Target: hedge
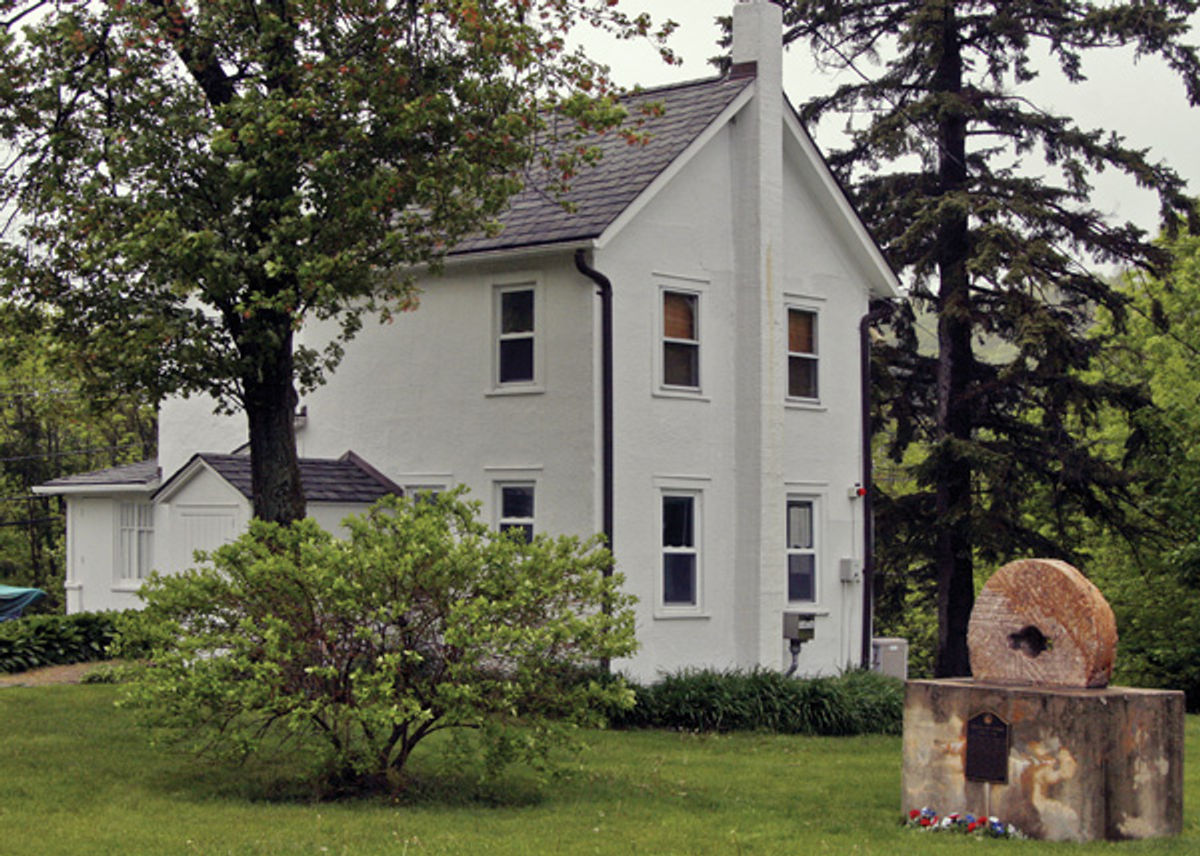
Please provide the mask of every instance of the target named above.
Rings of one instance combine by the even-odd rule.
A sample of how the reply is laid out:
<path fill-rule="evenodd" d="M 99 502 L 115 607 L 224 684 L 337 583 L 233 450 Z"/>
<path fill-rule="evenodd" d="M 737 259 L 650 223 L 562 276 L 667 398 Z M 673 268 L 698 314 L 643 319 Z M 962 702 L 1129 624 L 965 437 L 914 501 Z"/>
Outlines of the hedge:
<path fill-rule="evenodd" d="M 614 727 L 653 727 L 695 732 L 760 731 L 810 735 L 901 734 L 903 710 L 903 683 L 897 679 L 862 670 L 849 671 L 837 676 L 795 679 L 774 671 L 758 669 L 750 671 L 689 670 L 670 675 L 649 686 L 634 685 L 636 703 L 632 711 L 612 713 L 610 720 Z"/>
<path fill-rule="evenodd" d="M 14 673 L 45 666 L 95 661 L 106 658 L 108 648 L 117 636 L 117 614 L 111 612 L 85 613 L 66 615 L 34 615 L 0 623 L 0 673 Z"/>

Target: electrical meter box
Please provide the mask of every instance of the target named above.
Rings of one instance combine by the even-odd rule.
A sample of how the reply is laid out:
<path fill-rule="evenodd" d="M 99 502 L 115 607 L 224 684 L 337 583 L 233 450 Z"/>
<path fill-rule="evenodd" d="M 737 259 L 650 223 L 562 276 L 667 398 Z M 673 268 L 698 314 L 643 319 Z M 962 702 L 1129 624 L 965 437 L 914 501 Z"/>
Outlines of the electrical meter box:
<path fill-rule="evenodd" d="M 810 613 L 783 612 L 783 638 L 791 641 L 806 642 L 814 639 L 815 629 L 815 615 Z"/>
<path fill-rule="evenodd" d="M 908 651 L 909 646 L 907 639 L 899 638 L 877 637 L 872 639 L 872 658 L 871 669 L 886 675 L 907 680 Z"/>
<path fill-rule="evenodd" d="M 839 565 L 839 573 L 841 582 L 848 583 L 858 583 L 862 581 L 862 576 L 863 564 L 861 559 L 855 558 L 841 558 Z"/>

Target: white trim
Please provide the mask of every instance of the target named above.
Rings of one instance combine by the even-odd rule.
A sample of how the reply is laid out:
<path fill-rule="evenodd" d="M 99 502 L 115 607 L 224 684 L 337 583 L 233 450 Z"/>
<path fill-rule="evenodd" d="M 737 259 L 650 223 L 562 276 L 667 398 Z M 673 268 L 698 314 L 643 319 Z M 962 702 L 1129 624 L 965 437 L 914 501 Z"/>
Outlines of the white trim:
<path fill-rule="evenodd" d="M 696 154 L 706 146 L 753 97 L 757 84 L 752 82 L 657 176 L 605 229 L 594 243 L 595 249 L 604 249 L 690 161 Z"/>
<path fill-rule="evenodd" d="M 508 475 L 524 477 L 525 476 L 532 477 L 541 473 L 544 469 L 542 465 L 538 464 L 532 464 L 528 465 L 489 465 L 483 467 L 484 472 L 491 473 L 502 473 Z"/>
<path fill-rule="evenodd" d="M 30 488 L 34 494 L 46 496 L 63 495 L 85 496 L 89 495 L 100 496 L 119 494 L 143 493 L 148 496 L 158 489 L 161 483 L 161 479 L 156 479 L 152 482 L 140 484 L 96 484 L 72 486 L 48 486 L 40 485 Z"/>

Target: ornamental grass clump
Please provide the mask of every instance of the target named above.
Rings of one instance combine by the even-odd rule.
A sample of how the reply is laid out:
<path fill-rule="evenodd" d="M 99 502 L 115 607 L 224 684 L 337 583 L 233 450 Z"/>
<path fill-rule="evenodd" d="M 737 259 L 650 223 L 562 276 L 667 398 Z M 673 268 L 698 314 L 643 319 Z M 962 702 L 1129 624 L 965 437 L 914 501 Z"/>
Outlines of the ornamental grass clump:
<path fill-rule="evenodd" d="M 634 699 L 621 681 L 561 681 L 562 672 L 634 652 L 631 599 L 619 591 L 620 578 L 604 576 L 612 557 L 597 541 L 539 536 L 526 544 L 521 533 L 497 533 L 478 521 L 478 508 L 455 491 L 416 501 L 391 497 L 346 522 L 349 538 L 337 540 L 308 519 L 285 526 L 257 521 L 236 541 L 200 558 L 200 565 L 178 576 L 154 576 L 143 589 L 152 647 L 148 665 L 130 687 L 125 702 L 142 710 L 148 723 L 196 747 L 222 754 L 245 755 L 283 744 L 314 764 L 314 780 L 324 792 L 402 787 L 404 768 L 414 748 L 429 735 L 448 729 L 468 729 L 490 772 L 518 759 L 545 768 L 550 748 L 566 743 L 574 726 L 600 723 L 600 711 L 627 708 Z"/>

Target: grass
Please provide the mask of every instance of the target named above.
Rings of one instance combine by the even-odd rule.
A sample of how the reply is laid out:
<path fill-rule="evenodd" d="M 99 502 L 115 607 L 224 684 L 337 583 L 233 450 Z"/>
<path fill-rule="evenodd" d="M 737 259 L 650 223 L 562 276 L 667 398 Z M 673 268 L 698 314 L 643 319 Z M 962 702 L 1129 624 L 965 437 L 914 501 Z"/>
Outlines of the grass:
<path fill-rule="evenodd" d="M 900 740 L 895 737 L 822 738 L 739 734 L 706 737 L 647 731 L 592 733 L 580 770 L 564 782 L 541 785 L 518 771 L 489 787 L 442 770 L 437 749 L 418 749 L 414 785 L 399 803 L 369 800 L 309 803 L 284 770 L 250 766 L 234 769 L 214 767 L 149 746 L 129 714 L 111 706 L 119 688 L 107 685 L 0 689 L 0 718 L 5 730 L 0 747 L 0 854 L 357 854 L 791 854 L 1056 853 L 1187 854 L 1200 852 L 1200 769 L 1185 767 L 1185 832 L 1179 839 L 1078 845 L 976 840 L 911 832 L 899 826 Z M 1194 760 L 1200 747 L 1200 718 L 1188 717 L 1186 750 Z"/>

